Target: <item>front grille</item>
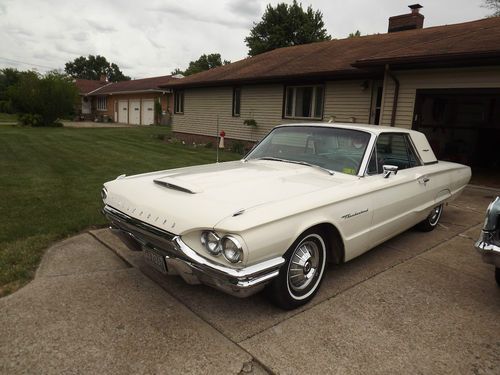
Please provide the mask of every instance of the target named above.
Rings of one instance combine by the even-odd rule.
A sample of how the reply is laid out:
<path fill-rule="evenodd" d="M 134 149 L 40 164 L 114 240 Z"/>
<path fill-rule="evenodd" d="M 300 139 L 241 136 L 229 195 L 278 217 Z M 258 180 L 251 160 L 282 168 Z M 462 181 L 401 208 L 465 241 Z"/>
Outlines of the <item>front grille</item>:
<path fill-rule="evenodd" d="M 173 241 L 175 235 L 173 234 L 134 218 L 118 210 L 106 205 L 102 211 L 114 227 L 132 235 L 134 239 L 135 239 L 143 245 L 179 255 L 179 253 Z"/>

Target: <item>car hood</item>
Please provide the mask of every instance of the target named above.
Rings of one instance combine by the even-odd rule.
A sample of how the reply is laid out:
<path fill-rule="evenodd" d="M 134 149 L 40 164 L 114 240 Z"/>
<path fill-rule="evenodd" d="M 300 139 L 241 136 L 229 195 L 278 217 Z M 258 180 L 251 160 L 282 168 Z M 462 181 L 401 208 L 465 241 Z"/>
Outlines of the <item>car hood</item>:
<path fill-rule="evenodd" d="M 182 234 L 189 230 L 215 227 L 217 223 L 224 219 L 273 202 L 292 200 L 297 197 L 356 180 L 355 176 L 340 174 L 330 175 L 326 172 L 312 167 L 276 161 L 255 160 L 257 161 L 241 161 L 213 164 L 169 170 L 127 177 L 105 183 L 108 194 L 105 203 L 133 217 L 176 234 Z"/>

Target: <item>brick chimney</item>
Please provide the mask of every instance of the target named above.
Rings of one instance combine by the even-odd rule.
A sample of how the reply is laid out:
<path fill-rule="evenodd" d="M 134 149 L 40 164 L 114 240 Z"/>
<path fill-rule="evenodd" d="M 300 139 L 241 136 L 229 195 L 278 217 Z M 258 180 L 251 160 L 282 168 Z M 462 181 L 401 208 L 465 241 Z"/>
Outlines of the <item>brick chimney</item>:
<path fill-rule="evenodd" d="M 423 7 L 419 4 L 408 5 L 411 10 L 412 13 L 395 16 L 389 17 L 388 33 L 395 32 L 402 31 L 406 30 L 419 29 L 423 28 L 424 16 L 420 13 L 420 9 Z"/>

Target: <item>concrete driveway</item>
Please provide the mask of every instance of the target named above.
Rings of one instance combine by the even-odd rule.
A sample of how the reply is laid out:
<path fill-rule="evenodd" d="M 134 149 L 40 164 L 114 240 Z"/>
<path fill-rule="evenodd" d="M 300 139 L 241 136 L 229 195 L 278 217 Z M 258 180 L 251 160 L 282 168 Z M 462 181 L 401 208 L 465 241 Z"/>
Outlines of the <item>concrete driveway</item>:
<path fill-rule="evenodd" d="M 140 253 L 131 253 L 106 229 L 85 233 L 62 242 L 48 250 L 33 282 L 13 295 L 0 300 L 0 373 L 207 373 L 226 374 L 249 373 L 311 374 L 322 373 L 347 374 L 500 374 L 500 290 L 494 280 L 493 267 L 482 263 L 472 246 L 478 235 L 487 205 L 498 192 L 469 187 L 461 198 L 446 207 L 440 226 L 432 233 L 422 233 L 410 230 L 345 265 L 330 267 L 320 291 L 311 303 L 298 310 L 286 312 L 273 308 L 261 294 L 244 300 L 233 298 L 207 287 L 186 285 L 179 277 L 164 277 L 144 264 Z"/>

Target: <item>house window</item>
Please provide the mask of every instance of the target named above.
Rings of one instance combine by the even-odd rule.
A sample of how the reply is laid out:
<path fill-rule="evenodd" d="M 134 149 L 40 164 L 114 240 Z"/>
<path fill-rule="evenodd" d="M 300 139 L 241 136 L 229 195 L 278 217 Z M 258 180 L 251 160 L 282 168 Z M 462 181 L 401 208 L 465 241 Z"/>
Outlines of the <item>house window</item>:
<path fill-rule="evenodd" d="M 287 86 L 285 94 L 285 118 L 308 118 L 321 119 L 323 115 L 324 87 L 321 85 L 317 85 L 313 86 Z"/>
<path fill-rule="evenodd" d="M 184 91 L 175 91 L 174 100 L 174 113 L 176 113 L 180 114 L 184 113 Z"/>
<path fill-rule="evenodd" d="M 240 116 L 241 96 L 241 88 L 234 88 L 233 91 L 232 110 L 232 116 L 234 117 L 238 117 Z"/>
<path fill-rule="evenodd" d="M 107 109 L 107 97 L 105 96 L 98 96 L 97 99 L 97 110 L 102 111 L 106 111 Z"/>

